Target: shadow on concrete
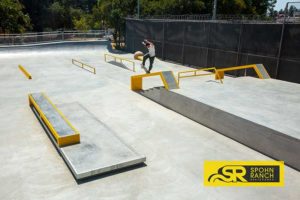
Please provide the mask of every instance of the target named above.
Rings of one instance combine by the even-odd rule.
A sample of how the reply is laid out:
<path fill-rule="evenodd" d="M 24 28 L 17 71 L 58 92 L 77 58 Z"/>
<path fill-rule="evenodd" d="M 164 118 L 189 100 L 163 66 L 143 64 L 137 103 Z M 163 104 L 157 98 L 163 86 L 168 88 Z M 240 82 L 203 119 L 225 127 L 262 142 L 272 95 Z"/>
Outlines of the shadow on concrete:
<path fill-rule="evenodd" d="M 144 167 L 148 166 L 144 163 L 141 163 L 133 166 L 129 166 L 125 168 L 119 169 L 117 169 L 113 171 L 108 172 L 103 174 L 97 175 L 90 177 L 79 180 L 76 180 L 75 176 L 74 178 L 78 185 L 86 183 L 100 179 L 102 179 L 111 176 L 116 175 L 122 173 L 124 173 L 128 171 L 135 170 Z M 74 176 L 73 173 L 72 175 Z"/>
<path fill-rule="evenodd" d="M 127 52 L 115 49 L 113 49 L 111 43 L 108 43 L 107 45 L 107 49 L 110 53 L 117 54 L 127 54 Z"/>
<path fill-rule="evenodd" d="M 212 82 L 222 84 L 219 80 L 208 80 L 205 82 Z"/>
<path fill-rule="evenodd" d="M 114 61 L 109 61 L 107 62 L 118 67 L 131 71 L 133 71 L 133 69 L 129 68 L 125 65 L 122 63 Z"/>

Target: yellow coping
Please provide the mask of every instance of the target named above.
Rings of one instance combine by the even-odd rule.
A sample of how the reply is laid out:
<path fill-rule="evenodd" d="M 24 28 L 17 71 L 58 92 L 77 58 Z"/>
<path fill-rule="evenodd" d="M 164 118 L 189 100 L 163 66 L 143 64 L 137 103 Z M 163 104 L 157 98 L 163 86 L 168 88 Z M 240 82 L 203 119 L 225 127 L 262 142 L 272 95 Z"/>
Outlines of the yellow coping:
<path fill-rule="evenodd" d="M 77 65 L 75 66 L 81 67 L 81 68 L 93 73 L 96 74 L 96 70 L 95 67 L 93 67 L 82 62 L 74 59 L 72 59 L 72 64 Z M 85 67 L 88 67 L 90 69 L 92 70 L 90 70 L 86 69 Z M 76 64 L 78 63 L 81 65 Z"/>
<path fill-rule="evenodd" d="M 231 71 L 238 70 L 251 68 L 254 69 L 260 79 L 264 79 L 264 78 L 260 71 L 257 67 L 256 64 L 250 64 L 252 65 L 248 65 L 240 66 L 232 67 L 217 69 L 216 77 L 215 78 L 216 80 L 221 79 L 225 78 L 224 77 L 224 72 L 229 71 Z"/>
<path fill-rule="evenodd" d="M 217 69 L 214 67 L 210 67 L 212 68 L 205 68 L 194 70 L 189 70 L 178 72 L 178 84 L 180 83 L 180 79 L 182 78 L 186 78 L 198 76 L 205 76 L 215 74 L 215 76 L 219 76 L 217 72 Z M 202 71 L 213 71 L 213 73 L 199 74 L 196 72 L 200 72 Z M 220 79 L 219 79 L 222 84 L 224 82 Z M 187 75 L 184 74 L 189 74 Z"/>
<path fill-rule="evenodd" d="M 19 68 L 28 79 L 32 79 L 32 77 L 30 73 L 21 65 L 18 65 Z"/>
<path fill-rule="evenodd" d="M 53 126 L 47 118 L 39 106 L 35 101 L 31 94 L 29 94 L 29 104 L 35 107 L 41 118 L 43 120 L 50 131 L 51 133 L 54 137 L 59 147 L 62 147 L 74 144 L 80 143 L 80 136 L 79 132 L 75 129 L 69 121 L 63 114 L 50 100 L 43 92 L 42 94 L 44 97 L 53 107 L 71 128 L 72 129 L 74 130 L 74 134 L 65 136 L 60 136 L 57 132 Z"/>
<path fill-rule="evenodd" d="M 169 86 L 162 72 L 153 72 L 155 73 L 143 74 L 132 76 L 131 77 L 131 90 L 135 91 L 138 90 L 142 90 L 143 77 L 144 78 L 154 76 L 160 76 L 161 79 L 165 88 L 168 90 L 169 90 Z M 175 82 L 176 80 L 174 76 L 173 71 L 172 74 L 174 78 Z M 176 83 L 176 84 L 179 89 L 179 86 L 177 82 Z"/>
<path fill-rule="evenodd" d="M 104 57 L 105 62 L 107 62 L 107 57 L 112 57 L 116 63 L 117 60 L 120 60 L 121 63 L 123 63 L 123 61 L 126 61 L 132 64 L 133 68 L 133 70 L 131 71 L 135 72 L 135 62 L 132 61 L 128 59 L 121 57 L 110 54 L 106 54 L 105 52 Z"/>

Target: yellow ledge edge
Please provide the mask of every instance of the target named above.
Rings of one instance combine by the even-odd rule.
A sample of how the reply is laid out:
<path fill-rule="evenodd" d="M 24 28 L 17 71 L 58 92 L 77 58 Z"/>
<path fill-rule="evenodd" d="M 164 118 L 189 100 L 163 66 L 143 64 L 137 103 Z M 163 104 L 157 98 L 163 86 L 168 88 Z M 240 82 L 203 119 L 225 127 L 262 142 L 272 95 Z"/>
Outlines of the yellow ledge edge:
<path fill-rule="evenodd" d="M 76 144 L 80 143 L 80 136 L 79 132 L 75 129 L 69 121 L 62 113 L 50 100 L 43 92 L 42 94 L 49 102 L 59 114 L 74 131 L 74 134 L 65 136 L 60 136 L 54 128 L 53 126 L 47 118 L 33 98 L 31 94 L 27 95 L 29 96 L 29 104 L 33 106 L 34 106 L 41 118 L 44 122 L 54 137 L 59 147 L 64 147 L 69 145 Z"/>

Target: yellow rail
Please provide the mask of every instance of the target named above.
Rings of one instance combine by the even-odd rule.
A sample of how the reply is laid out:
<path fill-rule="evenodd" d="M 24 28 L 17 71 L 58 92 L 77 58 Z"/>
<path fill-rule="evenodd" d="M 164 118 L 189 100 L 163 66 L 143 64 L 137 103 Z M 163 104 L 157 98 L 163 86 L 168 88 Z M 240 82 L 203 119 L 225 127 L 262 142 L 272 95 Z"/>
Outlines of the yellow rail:
<path fill-rule="evenodd" d="M 62 147 L 67 146 L 72 144 L 76 144 L 80 142 L 80 136 L 79 132 L 75 129 L 69 121 L 62 113 L 50 100 L 43 92 L 42 95 L 52 106 L 58 113 L 62 118 L 71 128 L 74 132 L 74 134 L 65 136 L 60 136 L 59 134 L 51 123 L 43 112 L 41 108 L 39 106 L 35 101 L 31 94 L 29 94 L 29 105 L 34 107 L 43 121 L 46 125 L 51 133 L 54 137 L 59 147 Z"/>
<path fill-rule="evenodd" d="M 96 69 L 93 67 L 84 63 L 83 63 L 80 61 L 73 59 L 72 60 L 72 64 L 77 65 L 75 66 L 81 67 L 81 68 L 86 70 L 92 73 L 96 74 Z"/>
<path fill-rule="evenodd" d="M 32 79 L 32 77 L 30 73 L 21 65 L 18 65 L 19 68 L 28 79 Z"/>
<path fill-rule="evenodd" d="M 133 68 L 132 71 L 135 72 L 135 62 L 132 61 L 128 59 L 121 57 L 110 54 L 104 54 L 104 58 L 105 62 L 107 62 L 107 58 L 109 57 L 113 58 L 116 63 L 118 59 L 119 60 L 121 61 L 119 62 L 123 64 L 123 61 L 125 61 L 132 64 Z"/>
<path fill-rule="evenodd" d="M 186 78 L 200 76 L 205 76 L 212 75 L 219 76 L 217 72 L 217 69 L 214 67 L 210 68 L 205 68 L 194 70 L 189 70 L 178 72 L 178 84 L 180 83 L 180 79 L 182 78 Z M 205 71 L 214 71 L 212 72 L 203 74 L 199 74 L 198 72 L 202 72 Z M 224 82 L 220 79 L 219 79 L 222 84 Z"/>
<path fill-rule="evenodd" d="M 252 69 L 250 68 L 254 69 L 254 70 L 260 79 L 264 79 L 265 78 L 260 70 L 257 66 L 256 64 L 250 64 L 252 65 L 248 65 L 232 67 L 217 69 L 215 78 L 216 80 L 220 80 L 224 78 L 224 73 L 227 71 L 232 71 L 244 69 Z M 269 75 L 266 70 L 263 66 L 262 64 L 262 70 L 264 70 L 266 75 L 269 77 Z"/>

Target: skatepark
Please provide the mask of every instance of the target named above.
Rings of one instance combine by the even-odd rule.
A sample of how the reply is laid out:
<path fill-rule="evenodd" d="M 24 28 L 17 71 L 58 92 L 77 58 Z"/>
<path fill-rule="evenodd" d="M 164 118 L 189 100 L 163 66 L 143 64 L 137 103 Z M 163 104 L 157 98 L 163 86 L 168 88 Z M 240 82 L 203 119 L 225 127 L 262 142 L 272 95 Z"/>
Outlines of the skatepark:
<path fill-rule="evenodd" d="M 51 44 L 7 49 L 0 54 L 1 65 L 0 72 L 1 111 L 0 116 L 0 158 L 1 180 L 0 199 L 188 199 L 298 199 L 300 182 L 299 165 L 299 136 L 300 88 L 298 84 L 268 78 L 262 79 L 247 76 L 235 78 L 225 75 L 222 81 L 215 79 L 215 74 L 182 78 L 178 84 L 178 72 L 194 70 L 182 65 L 156 59 L 152 76 L 145 76 L 145 71 L 140 68 L 141 61 L 132 59 L 134 54 L 112 50 L 109 42 L 104 40 L 95 42 L 75 42 Z M 203 161 L 208 160 L 274 160 L 285 160 L 284 177 L 284 187 L 203 187 Z M 53 134 L 51 127 L 58 130 L 60 128 L 73 134 L 74 138 L 59 141 L 64 136 Z M 160 74 L 167 71 L 171 71 L 177 84 L 167 88 L 170 78 Z M 132 77 L 142 75 L 141 79 L 137 79 L 139 90 L 133 87 Z M 105 54 L 113 55 L 125 60 L 121 61 L 113 57 L 105 58 Z M 20 64 L 32 78 L 18 68 Z M 72 59 L 84 64 L 74 65 Z M 59 109 L 58 116 L 51 116 Z M 199 74 L 207 74 L 206 70 Z M 59 114 L 65 120 L 61 121 Z"/>

